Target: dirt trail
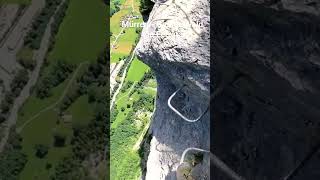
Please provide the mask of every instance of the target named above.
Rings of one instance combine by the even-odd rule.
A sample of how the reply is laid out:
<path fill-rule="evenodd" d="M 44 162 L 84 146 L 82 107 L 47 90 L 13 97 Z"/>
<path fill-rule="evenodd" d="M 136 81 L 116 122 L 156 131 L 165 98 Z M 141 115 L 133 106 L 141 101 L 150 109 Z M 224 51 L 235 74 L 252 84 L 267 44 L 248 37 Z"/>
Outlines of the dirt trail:
<path fill-rule="evenodd" d="M 39 111 L 39 112 L 34 115 L 29 119 L 22 125 L 18 128 L 17 127 L 17 132 L 19 133 L 30 123 L 35 119 L 41 115 L 43 113 L 54 108 L 63 100 L 67 93 L 70 87 L 74 81 L 74 80 L 77 76 L 78 73 L 82 66 L 83 65 L 89 63 L 87 62 L 83 62 L 79 64 L 79 65 L 73 74 L 62 94 L 57 101 L 43 109 Z"/>
<path fill-rule="evenodd" d="M 135 86 L 135 85 L 137 82 L 138 81 L 134 81 L 134 82 L 127 93 L 124 95 L 118 98 L 116 102 L 115 101 L 115 105 L 117 103 L 122 99 L 129 96 L 129 95 L 132 91 Z"/>

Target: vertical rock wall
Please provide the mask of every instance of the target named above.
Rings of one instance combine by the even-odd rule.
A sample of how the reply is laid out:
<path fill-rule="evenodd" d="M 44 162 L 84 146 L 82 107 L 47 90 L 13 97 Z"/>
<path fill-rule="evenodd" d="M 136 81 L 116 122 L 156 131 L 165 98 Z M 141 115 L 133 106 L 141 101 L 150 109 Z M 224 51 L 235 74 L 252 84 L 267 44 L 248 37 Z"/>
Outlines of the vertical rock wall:
<path fill-rule="evenodd" d="M 194 123 L 186 122 L 169 108 L 167 102 L 170 95 L 183 85 L 186 85 L 177 95 L 173 100 L 172 104 L 187 117 L 196 118 L 209 106 L 210 76 L 209 70 L 210 66 L 209 43 L 210 39 L 209 30 L 209 0 L 191 0 L 187 1 L 179 0 L 169 0 L 167 1 L 157 1 L 149 17 L 147 25 L 143 30 L 141 39 L 137 46 L 137 54 L 141 60 L 150 66 L 155 73 L 158 84 L 158 91 L 155 115 L 151 125 L 150 131 L 152 135 L 149 158 L 148 156 L 146 179 L 150 180 L 159 179 L 176 179 L 176 171 L 182 154 L 185 149 L 191 147 L 196 147 L 205 149 L 209 149 L 210 133 L 209 135 L 210 123 L 210 116 L 208 111 L 200 121 Z M 202 177 L 209 176 L 209 166 L 207 162 L 206 168 L 202 168 Z"/>

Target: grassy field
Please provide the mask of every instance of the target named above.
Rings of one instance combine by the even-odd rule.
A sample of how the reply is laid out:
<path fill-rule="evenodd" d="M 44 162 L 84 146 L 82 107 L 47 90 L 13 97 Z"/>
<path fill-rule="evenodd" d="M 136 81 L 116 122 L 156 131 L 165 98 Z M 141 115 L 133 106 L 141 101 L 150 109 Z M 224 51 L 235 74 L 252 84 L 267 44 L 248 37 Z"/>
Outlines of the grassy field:
<path fill-rule="evenodd" d="M 53 108 L 42 113 L 36 118 L 31 121 L 22 129 L 21 134 L 23 138 L 23 152 L 28 156 L 28 162 L 20 175 L 21 180 L 31 179 L 34 180 L 49 180 L 54 171 L 55 166 L 65 157 L 70 156 L 71 151 L 70 146 L 70 141 L 72 137 L 72 126 L 86 126 L 93 115 L 93 107 L 89 105 L 87 96 L 81 96 L 66 110 L 67 120 L 58 115 L 57 108 Z M 43 69 L 45 75 L 51 67 L 52 62 L 61 59 L 74 64 L 78 64 L 85 61 L 94 61 L 100 52 L 105 48 L 106 38 L 106 29 L 105 20 L 107 16 L 106 8 L 102 1 L 98 0 L 71 0 L 66 16 L 62 24 L 56 37 L 56 43 L 49 55 L 49 66 Z M 37 113 L 56 102 L 61 96 L 71 78 L 70 76 L 67 80 L 52 89 L 52 96 L 44 99 L 39 99 L 33 93 L 31 96 L 20 110 L 17 125 L 18 130 L 26 122 Z M 35 144 L 43 144 L 49 147 L 48 155 L 41 159 L 35 156 Z M 62 134 L 66 137 L 66 145 L 63 147 L 53 147 L 53 135 L 57 133 Z"/>
<path fill-rule="evenodd" d="M 127 76 L 127 80 L 130 81 L 134 81 L 132 82 L 138 81 L 142 78 L 145 73 L 151 69 L 145 64 L 136 58 L 132 61 L 132 62 L 129 69 Z"/>
<path fill-rule="evenodd" d="M 86 95 L 84 96 L 82 96 L 75 101 L 69 108 L 66 112 L 66 114 L 71 115 L 72 115 L 72 124 L 77 127 L 80 126 L 86 126 L 89 122 L 89 120 L 93 118 L 94 115 L 93 108 L 88 102 L 88 96 Z"/>
<path fill-rule="evenodd" d="M 54 49 L 49 57 L 50 60 L 63 59 L 76 64 L 85 61 L 90 61 L 95 60 L 97 54 L 101 52 L 105 45 L 107 41 L 107 29 L 106 20 L 108 16 L 107 11 L 105 6 L 101 0 L 71 0 L 69 8 L 66 17 L 63 22 L 61 26 L 58 34 L 56 40 L 57 41 Z"/>

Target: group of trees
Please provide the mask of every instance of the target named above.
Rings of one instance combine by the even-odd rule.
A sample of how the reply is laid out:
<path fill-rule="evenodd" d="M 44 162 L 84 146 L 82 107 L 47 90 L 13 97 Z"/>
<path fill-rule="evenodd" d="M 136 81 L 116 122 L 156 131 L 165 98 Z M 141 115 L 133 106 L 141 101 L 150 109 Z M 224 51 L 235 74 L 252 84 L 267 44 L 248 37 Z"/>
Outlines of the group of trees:
<path fill-rule="evenodd" d="M 0 123 L 4 122 L 7 117 L 10 110 L 14 102 L 14 99 L 19 96 L 22 90 L 27 83 L 29 79 L 28 72 L 26 69 L 20 69 L 13 79 L 10 86 L 11 90 L 6 92 L 5 93 L 4 99 L 2 101 L 0 107 Z"/>
<path fill-rule="evenodd" d="M 17 57 L 17 60 L 23 68 L 24 68 L 31 71 L 36 67 L 36 62 L 33 57 L 33 51 L 32 49 L 23 47 L 20 51 Z"/>
<path fill-rule="evenodd" d="M 110 17 L 114 15 L 112 14 L 114 14 L 119 11 L 120 11 L 120 6 L 121 4 L 119 0 L 115 0 L 111 1 L 112 5 L 111 3 L 110 13 Z"/>
<path fill-rule="evenodd" d="M 144 109 L 151 112 L 153 111 L 154 101 L 154 97 L 152 95 L 145 93 L 141 94 L 140 93 L 140 98 L 139 100 L 134 102 L 133 105 L 133 109 L 135 110 Z"/>
<path fill-rule="evenodd" d="M 29 79 L 28 76 L 28 71 L 26 69 L 22 69 L 18 71 L 18 72 L 11 83 L 10 87 L 11 89 L 11 91 L 13 95 L 13 97 L 18 97 L 23 88 L 27 83 Z"/>
<path fill-rule="evenodd" d="M 142 15 L 148 15 L 152 10 L 154 4 L 155 3 L 150 0 L 140 0 L 140 7 L 139 9 Z"/>
<path fill-rule="evenodd" d="M 8 141 L 8 142 L 5 147 L 5 148 L 0 157 L 0 179 L 7 180 L 14 180 L 18 179 L 20 173 L 23 169 L 25 165 L 27 162 L 27 156 L 23 153 L 22 152 L 22 148 L 21 144 L 22 138 L 16 133 L 14 129 L 11 129 L 10 135 Z"/>
<path fill-rule="evenodd" d="M 56 147 L 64 147 L 66 144 L 66 136 L 64 134 L 58 133 L 57 132 L 53 135 L 54 139 L 54 144 L 52 144 Z"/>
<path fill-rule="evenodd" d="M 68 10 L 70 0 L 65 0 L 65 1 L 61 6 L 59 10 L 58 10 L 54 16 L 54 21 L 51 25 L 51 36 L 50 40 L 49 51 L 51 51 L 52 50 L 55 43 L 55 39 L 56 39 L 54 35 L 57 34 L 61 23 L 62 23 L 64 18 L 66 14 L 67 8 Z"/>
<path fill-rule="evenodd" d="M 103 158 L 104 151 L 107 144 L 109 121 L 109 115 L 107 106 L 106 99 L 97 101 L 97 99 L 94 99 L 95 103 L 97 103 L 95 112 L 96 114 L 93 120 L 91 120 L 88 126 L 84 127 L 73 127 L 73 137 L 71 141 L 72 151 L 72 156 L 65 159 L 55 167 L 55 174 L 50 178 L 53 180 L 68 179 L 72 179 L 81 175 L 81 177 L 86 176 L 82 172 L 84 168 L 82 162 L 88 158 L 90 154 L 100 154 Z M 107 87 L 105 90 L 107 91 Z"/>
<path fill-rule="evenodd" d="M 37 85 L 36 88 L 36 95 L 37 97 L 42 99 L 50 96 L 51 94 L 50 92 L 51 88 L 55 87 L 61 83 L 68 78 L 68 77 L 73 71 L 75 67 L 75 66 L 64 61 L 60 60 L 59 60 L 51 67 L 53 68 L 49 70 L 51 71 L 43 77 Z"/>
<path fill-rule="evenodd" d="M 104 52 L 99 55 L 97 62 L 91 63 L 87 69 L 77 80 L 75 84 L 73 84 L 70 90 L 64 98 L 59 108 L 61 112 L 66 110 L 76 99 L 82 95 L 87 94 L 88 94 L 89 99 L 89 103 L 96 101 L 102 101 L 106 94 L 105 93 L 104 87 L 108 84 L 110 84 L 106 81 L 108 78 L 108 74 L 106 66 L 107 66 L 107 59 L 106 52 Z"/>
<path fill-rule="evenodd" d="M 34 145 L 36 146 L 34 147 L 36 151 L 35 155 L 39 158 L 41 159 L 45 157 L 48 153 L 49 147 L 45 145 L 41 144 L 36 144 L 38 145 Z"/>
<path fill-rule="evenodd" d="M 119 111 L 116 104 L 115 104 L 111 110 L 110 113 L 110 124 L 112 124 L 116 119 L 116 118 L 119 113 Z"/>
<path fill-rule="evenodd" d="M 121 93 L 123 93 L 133 85 L 133 82 L 131 81 L 127 81 L 124 85 L 121 90 Z"/>
<path fill-rule="evenodd" d="M 64 109 L 70 105 L 70 101 L 74 102 L 80 95 L 88 94 L 89 100 L 88 98 L 89 103 L 95 104 L 95 115 L 87 126 L 73 126 L 73 136 L 70 143 L 72 150 L 72 156 L 66 158 L 55 167 L 55 172 L 51 177 L 52 180 L 69 179 L 75 179 L 73 178 L 83 179 L 89 176 L 84 172 L 86 171 L 83 162 L 88 159 L 90 154 L 101 154 L 101 157 L 104 157 L 105 149 L 109 132 L 109 121 L 108 98 L 107 93 L 109 84 L 105 81 L 108 79 L 107 74 L 107 62 L 109 61 L 106 52 L 101 53 L 96 62 L 90 64 L 86 71 L 78 78 L 76 83 L 74 86 L 74 91 L 78 95 L 71 98 L 69 97 L 69 104 L 65 105 Z"/>
<path fill-rule="evenodd" d="M 42 11 L 36 18 L 33 22 L 30 32 L 27 35 L 24 40 L 24 44 L 27 46 L 28 46 L 33 49 L 38 49 L 40 48 L 41 40 L 42 38 L 48 23 L 49 23 L 51 16 L 55 13 L 56 9 L 61 2 L 63 0 L 47 0 L 45 6 Z"/>
<path fill-rule="evenodd" d="M 19 71 L 14 78 L 11 84 L 11 91 L 6 92 L 4 100 L 0 103 L 0 123 L 6 120 L 6 118 L 15 98 L 18 97 L 23 88 L 28 82 L 28 70 L 32 71 L 36 66 L 36 62 L 33 58 L 33 53 L 31 52 L 35 49 L 39 49 L 42 37 L 44 33 L 51 16 L 53 15 L 56 10 L 57 6 L 61 3 L 61 0 L 47 0 L 45 7 L 42 11 L 33 22 L 30 32 L 27 35 L 24 42 L 26 47 L 22 49 L 18 57 L 18 62 L 22 65 L 23 69 L 19 70 Z M 50 88 L 55 86 L 61 82 L 72 72 L 70 65 L 66 65 L 66 63 L 62 63 L 59 61 L 51 73 L 41 81 L 38 85 L 36 93 L 38 97 L 43 98 L 50 96 Z M 67 0 L 62 6 L 60 10 L 56 13 L 54 22 L 52 25 L 52 33 L 55 34 L 57 33 L 59 26 L 64 18 L 66 9 L 67 9 L 69 0 Z M 51 39 L 52 42 L 50 46 L 52 46 L 54 37 L 52 34 Z"/>

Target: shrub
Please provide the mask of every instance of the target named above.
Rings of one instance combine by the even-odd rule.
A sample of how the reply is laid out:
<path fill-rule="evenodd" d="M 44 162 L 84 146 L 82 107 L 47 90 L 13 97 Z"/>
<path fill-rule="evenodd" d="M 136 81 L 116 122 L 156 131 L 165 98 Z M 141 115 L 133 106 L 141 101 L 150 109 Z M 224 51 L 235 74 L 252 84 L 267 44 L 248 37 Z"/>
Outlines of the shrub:
<path fill-rule="evenodd" d="M 61 83 L 68 78 L 69 75 L 73 72 L 74 68 L 74 66 L 65 62 L 66 61 L 60 60 L 56 62 L 56 63 L 52 68 L 48 74 L 44 77 L 42 79 L 37 85 L 36 90 L 36 95 L 37 97 L 42 99 L 50 96 L 51 94 L 50 89 L 57 86 Z"/>
<path fill-rule="evenodd" d="M 40 158 L 41 159 L 45 157 L 47 155 L 48 151 L 49 148 L 45 145 L 41 144 L 39 144 L 35 145 L 36 154 L 35 152 L 36 157 Z"/>
<path fill-rule="evenodd" d="M 121 107 L 121 111 L 124 112 L 125 111 L 125 107 Z"/>
<path fill-rule="evenodd" d="M 54 146 L 57 147 L 64 147 L 66 142 L 66 136 L 61 134 L 56 133 L 55 135 L 54 133 Z"/>
<path fill-rule="evenodd" d="M 17 58 L 20 65 L 27 69 L 32 70 L 34 69 L 36 65 L 36 61 L 33 58 L 33 50 L 29 48 L 22 48 L 22 50 L 18 53 Z"/>
<path fill-rule="evenodd" d="M 142 15 L 148 15 L 151 11 L 153 7 L 154 3 L 150 0 L 140 0 L 140 7 L 139 9 Z"/>

